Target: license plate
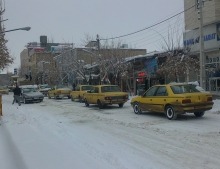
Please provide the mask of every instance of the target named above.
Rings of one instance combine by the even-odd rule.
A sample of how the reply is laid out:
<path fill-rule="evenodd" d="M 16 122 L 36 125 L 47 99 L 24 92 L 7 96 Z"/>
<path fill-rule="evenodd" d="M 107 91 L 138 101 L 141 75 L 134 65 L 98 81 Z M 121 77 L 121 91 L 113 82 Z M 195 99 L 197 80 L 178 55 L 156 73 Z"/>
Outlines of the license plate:
<path fill-rule="evenodd" d="M 195 109 L 199 109 L 204 108 L 204 106 L 195 106 Z"/>

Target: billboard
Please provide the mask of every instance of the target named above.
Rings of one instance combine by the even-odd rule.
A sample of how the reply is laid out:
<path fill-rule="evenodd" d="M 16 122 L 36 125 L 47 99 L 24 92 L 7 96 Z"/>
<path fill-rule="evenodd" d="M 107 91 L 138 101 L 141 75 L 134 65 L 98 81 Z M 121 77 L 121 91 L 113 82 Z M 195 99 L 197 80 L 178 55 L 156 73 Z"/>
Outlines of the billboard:
<path fill-rule="evenodd" d="M 51 51 L 54 52 L 61 52 L 63 50 L 70 48 L 70 46 L 51 46 Z"/>
<path fill-rule="evenodd" d="M 44 48 L 34 48 L 29 52 L 29 56 L 33 55 L 35 53 L 44 53 Z"/>
<path fill-rule="evenodd" d="M 204 46 L 205 50 L 208 50 L 219 49 L 220 45 L 220 23 L 216 24 L 211 24 L 204 27 L 203 31 L 204 37 L 203 36 L 204 42 Z M 199 52 L 200 48 L 200 31 L 199 29 L 195 29 L 190 31 L 184 32 L 183 37 L 184 46 L 187 47 L 189 47 L 191 50 L 191 52 Z"/>

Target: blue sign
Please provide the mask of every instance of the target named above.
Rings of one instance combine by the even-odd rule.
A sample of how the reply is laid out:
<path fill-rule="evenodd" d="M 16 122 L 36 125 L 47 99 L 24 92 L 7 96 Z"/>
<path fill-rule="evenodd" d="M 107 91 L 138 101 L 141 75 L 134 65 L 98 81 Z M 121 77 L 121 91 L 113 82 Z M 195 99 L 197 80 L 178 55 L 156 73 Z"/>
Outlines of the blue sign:
<path fill-rule="evenodd" d="M 200 37 L 198 37 L 194 39 L 194 38 L 189 39 L 184 41 L 184 46 L 193 45 L 200 42 Z M 207 41 L 214 40 L 216 36 L 216 33 L 212 33 L 212 34 L 205 35 L 204 38 L 204 42 Z M 219 32 L 220 30 L 220 24 L 219 26 Z M 219 34 L 220 36 L 220 31 Z"/>
<path fill-rule="evenodd" d="M 17 75 L 17 68 L 14 68 L 14 75 Z"/>
<path fill-rule="evenodd" d="M 145 61 L 145 68 L 146 72 L 155 73 L 158 67 L 157 59 L 153 58 L 151 59 L 149 59 Z"/>

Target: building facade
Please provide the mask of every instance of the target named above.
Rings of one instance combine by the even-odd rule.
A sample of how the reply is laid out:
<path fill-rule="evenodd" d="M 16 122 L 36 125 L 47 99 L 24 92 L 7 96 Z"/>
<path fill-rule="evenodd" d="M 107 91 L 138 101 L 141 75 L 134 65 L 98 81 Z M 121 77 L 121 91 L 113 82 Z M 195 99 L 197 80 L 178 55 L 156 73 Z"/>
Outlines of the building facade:
<path fill-rule="evenodd" d="M 207 90 L 219 92 L 220 82 L 220 27 L 220 0 L 213 0 L 211 1 L 204 1 L 202 11 L 203 9 L 203 20 L 204 24 L 203 28 L 204 40 L 204 58 L 205 79 L 206 83 L 205 84 L 205 89 Z M 198 10 L 198 0 L 184 0 L 184 4 L 185 10 L 194 5 L 196 6 L 185 12 L 185 26 L 186 32 L 183 33 L 184 46 L 190 49 L 191 53 L 195 53 L 199 54 L 200 50 L 200 31 L 199 26 L 200 22 L 198 18 L 199 17 Z M 199 82 L 199 75 L 198 80 Z"/>
<path fill-rule="evenodd" d="M 45 76 L 49 76 L 49 72 L 53 72 L 56 79 L 46 81 L 54 84 L 57 83 L 66 83 L 71 84 L 77 79 L 83 79 L 80 75 L 85 74 L 83 69 L 84 66 L 88 64 L 92 66 L 101 60 L 109 59 L 111 57 L 120 57 L 124 58 L 129 56 L 142 55 L 146 55 L 146 49 L 128 49 L 124 47 L 117 49 L 113 49 L 101 48 L 98 52 L 97 47 L 94 47 L 95 41 L 90 43 L 84 47 L 77 48 L 72 45 L 74 44 L 51 43 L 47 43 L 47 39 L 46 36 L 40 36 L 40 43 L 36 42 L 32 42 L 27 44 L 25 49 L 21 52 L 20 56 L 21 60 L 21 76 L 27 75 L 32 77 L 33 82 L 38 83 L 45 83 Z M 98 78 L 95 75 L 94 78 Z M 59 71 L 59 75 L 57 74 Z"/>

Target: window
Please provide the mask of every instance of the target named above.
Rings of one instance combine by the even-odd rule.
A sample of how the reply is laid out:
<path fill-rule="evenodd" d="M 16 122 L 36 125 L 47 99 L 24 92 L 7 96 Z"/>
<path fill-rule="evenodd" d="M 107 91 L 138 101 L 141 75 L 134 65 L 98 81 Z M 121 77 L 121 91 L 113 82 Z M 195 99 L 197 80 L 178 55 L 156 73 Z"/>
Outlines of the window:
<path fill-rule="evenodd" d="M 101 89 L 102 92 L 121 92 L 120 88 L 118 87 L 120 86 L 103 86 Z"/>
<path fill-rule="evenodd" d="M 156 94 L 156 96 L 168 96 L 168 94 L 165 86 L 160 86 L 157 91 Z"/>
<path fill-rule="evenodd" d="M 156 91 L 158 88 L 157 86 L 150 88 L 144 95 L 144 97 L 149 96 L 154 96 Z"/>
<path fill-rule="evenodd" d="M 98 87 L 95 87 L 94 89 L 94 93 L 98 93 L 99 91 Z"/>
<path fill-rule="evenodd" d="M 196 3 L 196 10 L 199 9 L 200 9 L 199 1 L 201 0 L 196 0 L 195 5 Z M 204 0 L 202 3 L 202 7 L 204 7 Z"/>
<path fill-rule="evenodd" d="M 174 85 L 176 86 L 171 86 L 171 88 L 174 94 L 190 93 L 199 92 L 196 88 L 190 85 Z"/>
<path fill-rule="evenodd" d="M 82 86 L 82 91 L 89 90 L 93 89 L 92 88 L 92 86 Z"/>
<path fill-rule="evenodd" d="M 99 91 L 98 87 L 92 87 L 91 92 L 92 93 L 98 93 Z"/>

